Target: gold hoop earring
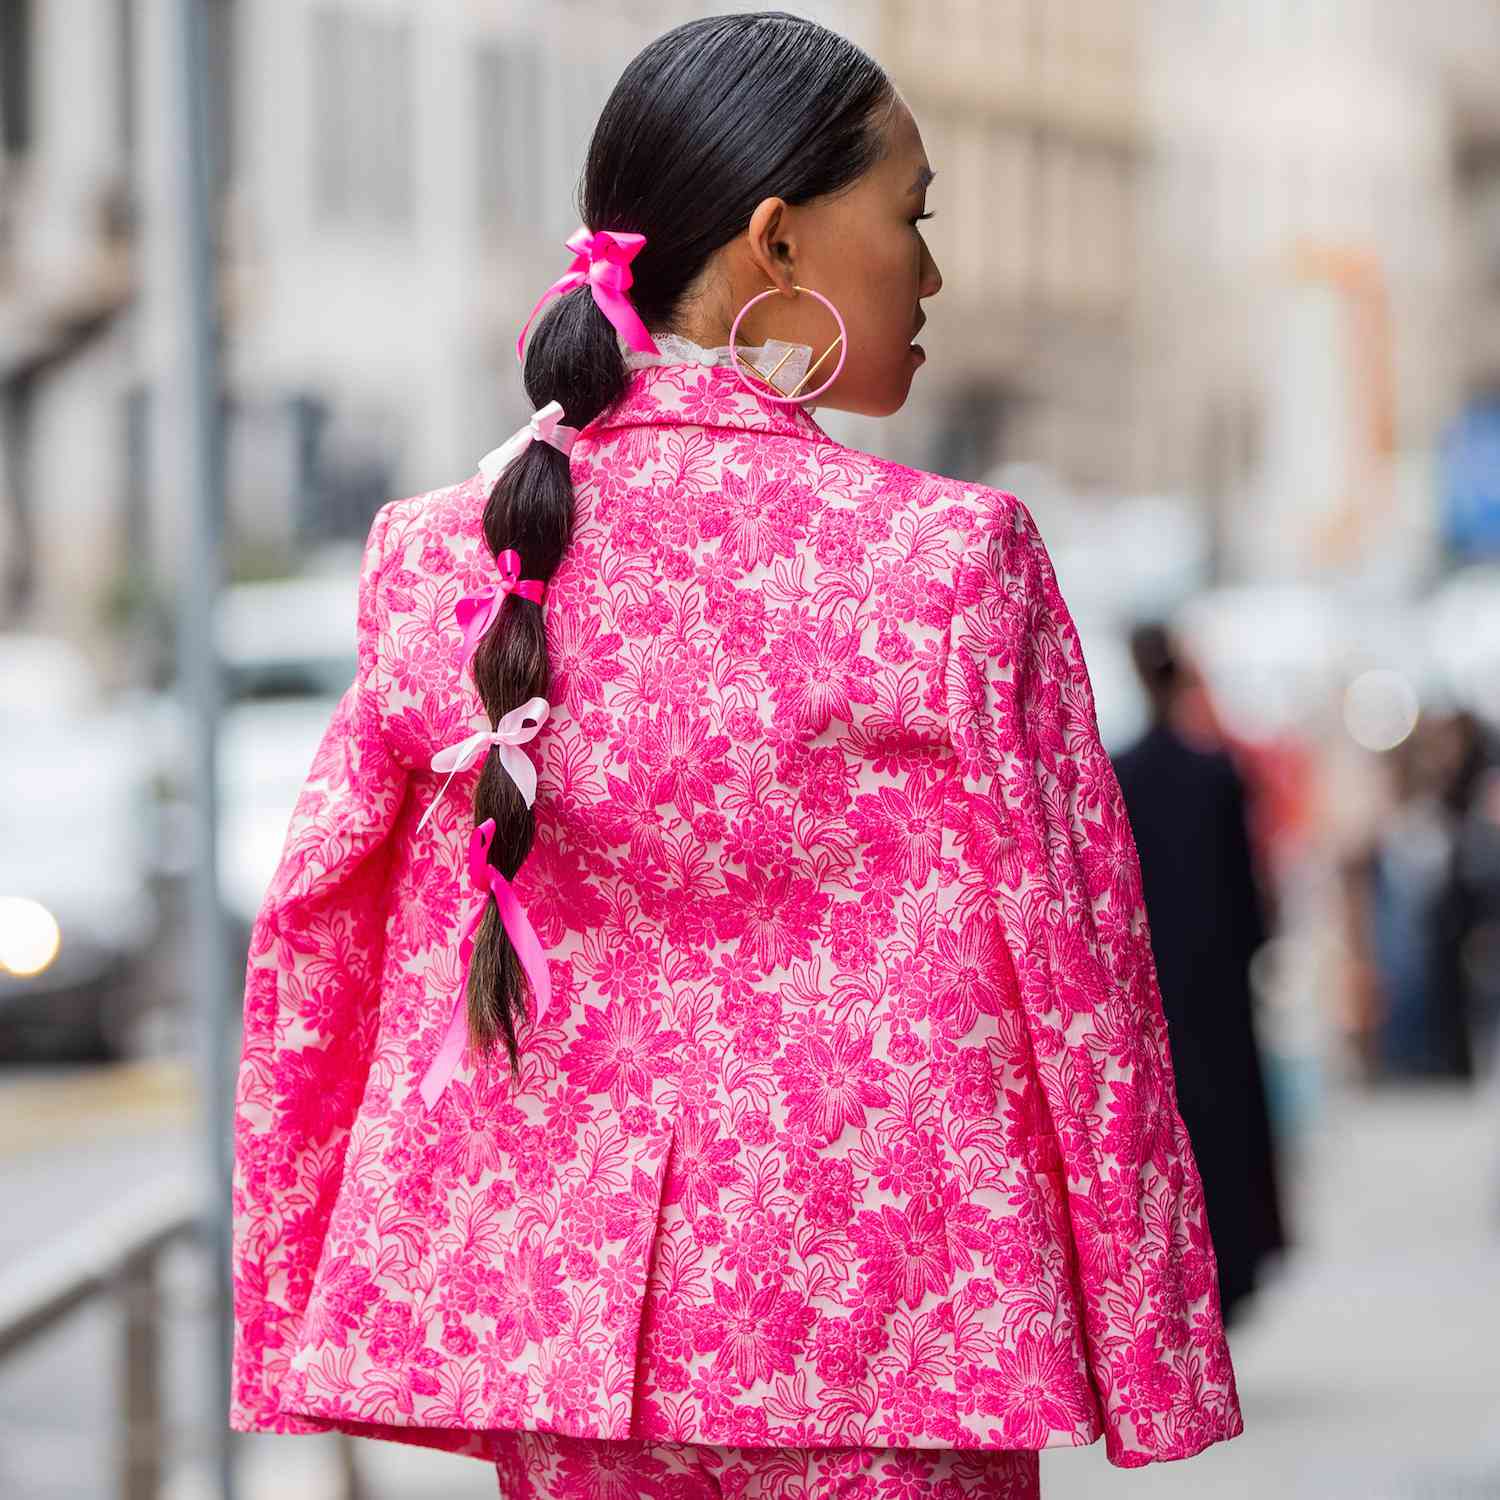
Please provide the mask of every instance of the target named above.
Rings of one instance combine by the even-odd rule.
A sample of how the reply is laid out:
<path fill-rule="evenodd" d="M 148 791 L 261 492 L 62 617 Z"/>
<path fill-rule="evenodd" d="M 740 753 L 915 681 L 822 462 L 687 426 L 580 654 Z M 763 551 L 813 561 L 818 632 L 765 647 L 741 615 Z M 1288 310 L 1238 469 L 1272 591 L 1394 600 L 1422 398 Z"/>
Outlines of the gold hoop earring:
<path fill-rule="evenodd" d="M 730 330 L 729 347 L 736 374 L 740 381 L 762 399 L 782 404 L 801 404 L 814 399 L 830 387 L 842 371 L 847 355 L 846 327 L 839 311 L 829 298 L 814 289 L 793 283 L 793 290 L 799 293 L 806 291 L 826 305 L 832 313 L 839 327 L 839 334 L 808 369 L 789 396 L 769 395 L 747 382 L 741 364 L 758 379 L 770 382 L 793 351 L 789 349 L 768 376 L 758 370 L 735 349 L 735 335 L 746 312 L 755 304 L 781 289 L 775 285 L 752 297 L 742 306 Z M 798 393 L 835 348 L 840 348 L 838 362 L 829 378 L 816 390 L 803 395 Z"/>

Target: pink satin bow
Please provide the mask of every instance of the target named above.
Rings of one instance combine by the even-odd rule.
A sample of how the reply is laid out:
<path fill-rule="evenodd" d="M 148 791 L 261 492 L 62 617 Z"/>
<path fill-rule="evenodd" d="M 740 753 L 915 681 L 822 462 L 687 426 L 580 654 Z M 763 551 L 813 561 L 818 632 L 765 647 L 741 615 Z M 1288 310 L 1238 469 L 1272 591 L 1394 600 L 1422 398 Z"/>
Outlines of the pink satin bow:
<path fill-rule="evenodd" d="M 539 1024 L 550 1003 L 550 977 L 543 948 L 508 880 L 488 862 L 495 829 L 493 817 L 478 826 L 471 835 L 468 854 L 470 881 L 477 890 L 494 897 L 502 924 L 517 953 L 533 993 L 532 1024 Z M 461 1059 L 467 1032 L 466 1000 L 469 968 L 474 946 L 474 935 L 482 921 L 488 904 L 485 900 L 471 917 L 461 938 L 460 953 L 464 974 L 450 1021 L 438 1051 L 422 1078 L 419 1090 L 427 1110 L 432 1109 L 450 1081 Z"/>
<path fill-rule="evenodd" d="M 454 777 L 474 763 L 483 748 L 494 747 L 502 765 L 529 808 L 534 804 L 537 784 L 536 767 L 521 746 L 535 738 L 548 716 L 550 706 L 545 698 L 536 696 L 504 715 L 492 730 L 480 730 L 460 741 L 442 748 L 431 757 L 431 770 L 449 773 L 414 831 L 420 833 L 432 815 Z"/>
<path fill-rule="evenodd" d="M 552 296 L 559 295 L 587 282 L 598 307 L 622 335 L 631 349 L 639 352 L 660 353 L 626 294 L 634 279 L 629 264 L 646 244 L 646 236 L 631 232 L 602 230 L 595 232 L 582 225 L 564 243 L 575 255 L 568 271 L 544 292 L 523 326 L 517 342 L 517 359 L 523 363 L 526 332 L 542 307 Z"/>
<path fill-rule="evenodd" d="M 494 621 L 507 595 L 513 592 L 539 605 L 543 602 L 545 586 L 540 580 L 524 580 L 520 578 L 520 555 L 513 549 L 506 549 L 497 556 L 500 581 L 461 598 L 455 608 L 456 618 L 464 633 L 463 665 L 468 663 L 481 639 Z"/>
<path fill-rule="evenodd" d="M 532 441 L 543 441 L 567 456 L 570 452 L 581 430 L 561 423 L 564 409 L 559 401 L 552 400 L 532 414 L 527 424 L 504 442 L 484 455 L 479 461 L 478 468 L 486 483 L 492 486 L 506 466 Z"/>

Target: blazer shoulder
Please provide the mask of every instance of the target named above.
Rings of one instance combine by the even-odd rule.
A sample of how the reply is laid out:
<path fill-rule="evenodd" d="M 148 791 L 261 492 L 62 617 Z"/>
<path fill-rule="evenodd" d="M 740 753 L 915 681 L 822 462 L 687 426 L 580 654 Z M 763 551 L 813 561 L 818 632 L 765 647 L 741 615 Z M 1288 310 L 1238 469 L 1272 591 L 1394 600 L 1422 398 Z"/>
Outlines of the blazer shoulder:
<path fill-rule="evenodd" d="M 460 480 L 389 501 L 383 509 L 390 512 L 395 523 L 408 523 L 443 512 L 445 508 L 477 498 L 482 502 L 485 497 L 481 494 L 482 477 L 477 468 L 474 473 Z"/>
<path fill-rule="evenodd" d="M 1040 537 L 1030 512 L 1017 495 L 997 487 L 921 469 L 860 451 L 856 457 L 868 466 L 867 496 L 878 496 L 893 489 L 903 494 L 920 523 L 925 544 L 938 546 L 941 568 L 955 608 L 994 587 L 995 578 L 1028 578 L 1035 573 Z"/>
<path fill-rule="evenodd" d="M 897 490 L 907 496 L 918 511 L 935 511 L 942 516 L 962 551 L 969 539 L 980 540 L 1015 529 L 1025 508 L 1014 494 L 982 483 L 955 478 L 859 450 L 842 447 L 840 458 L 864 467 L 871 490 Z M 1025 525 L 1031 525 L 1029 513 L 1024 514 Z"/>
<path fill-rule="evenodd" d="M 384 621 L 404 583 L 411 582 L 407 571 L 426 547 L 434 529 L 453 536 L 479 522 L 476 507 L 483 508 L 483 497 L 477 494 L 478 474 L 470 479 L 384 502 L 372 519 L 364 546 L 359 588 L 361 633 L 369 634 Z"/>
<path fill-rule="evenodd" d="M 912 470 L 936 490 L 950 543 L 950 574 L 959 586 L 966 574 L 1006 572 L 1021 568 L 1024 554 L 1041 540 L 1031 513 L 1017 495 L 994 486 Z"/>
<path fill-rule="evenodd" d="M 487 497 L 483 490 L 482 477 L 477 471 L 465 479 L 388 501 L 377 514 L 377 524 L 384 523 L 388 555 L 393 557 L 404 552 L 413 539 L 420 535 L 419 550 L 435 532 L 443 536 L 457 536 L 477 529 Z"/>

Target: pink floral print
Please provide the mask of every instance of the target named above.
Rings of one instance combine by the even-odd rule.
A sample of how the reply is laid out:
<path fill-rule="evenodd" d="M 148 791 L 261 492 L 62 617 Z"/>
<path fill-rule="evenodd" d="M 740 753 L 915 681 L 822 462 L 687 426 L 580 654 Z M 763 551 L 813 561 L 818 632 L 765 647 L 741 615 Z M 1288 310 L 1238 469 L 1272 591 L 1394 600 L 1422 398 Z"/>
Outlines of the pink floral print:
<path fill-rule="evenodd" d="M 476 767 L 456 778 L 419 839 L 412 831 L 441 782 L 430 755 L 488 722 L 461 659 L 454 601 L 489 578 L 480 478 L 385 505 L 371 527 L 360 578 L 358 670 L 318 749 L 251 939 L 236 1114 L 234 1426 L 247 1430 L 345 1430 L 514 1459 L 516 1434 L 668 1445 L 1025 1450 L 1096 1442 L 1121 1467 L 1186 1457 L 1242 1431 L 1199 1175 L 1180 1116 L 1131 832 L 1098 728 L 1080 643 L 1031 514 L 1016 496 L 895 465 L 833 442 L 806 409 L 772 407 L 721 368 L 666 363 L 633 371 L 625 398 L 584 430 L 570 455 L 578 502 L 575 539 L 547 591 L 553 711 L 536 740 L 538 842 L 513 884 L 548 952 L 553 1008 L 522 1040 L 519 1081 L 498 1060 L 468 1056 L 432 1112 L 416 1093 L 462 982 L 457 939 L 477 900 L 464 877 Z"/>
<path fill-rule="evenodd" d="M 574 1500 L 834 1500 L 1038 1500 L 1039 1462 L 1036 1452 L 807 1447 L 787 1449 L 675 1444 L 634 1440 L 580 1440 L 542 1432 L 521 1431 L 497 1434 L 499 1491 L 506 1500 L 538 1500 L 545 1495 Z"/>

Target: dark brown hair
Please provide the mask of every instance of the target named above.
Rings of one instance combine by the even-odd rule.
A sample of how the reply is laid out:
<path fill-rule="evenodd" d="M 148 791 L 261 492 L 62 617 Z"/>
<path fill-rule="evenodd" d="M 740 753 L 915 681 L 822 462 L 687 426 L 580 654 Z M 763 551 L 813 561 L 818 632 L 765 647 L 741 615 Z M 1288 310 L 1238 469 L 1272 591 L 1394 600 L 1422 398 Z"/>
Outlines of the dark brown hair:
<path fill-rule="evenodd" d="M 884 119 L 896 96 L 882 68 L 852 42 L 815 23 L 780 11 L 706 17 L 674 28 L 652 42 L 627 66 L 601 112 L 590 143 L 579 195 L 580 222 L 590 228 L 641 232 L 648 242 L 631 263 L 630 301 L 649 330 L 668 330 L 683 297 L 715 251 L 745 231 L 757 203 L 774 194 L 794 205 L 837 193 L 861 178 L 885 154 Z M 525 353 L 524 386 L 533 410 L 557 399 L 566 424 L 582 429 L 626 393 L 627 372 L 614 329 L 584 285 L 552 301 L 534 324 Z M 526 578 L 550 580 L 570 540 L 575 505 L 568 458 L 549 444 L 533 441 L 504 469 L 489 497 L 482 523 L 490 550 L 516 549 Z M 491 723 L 532 696 L 548 696 L 549 672 L 542 607 L 511 594 L 476 651 L 473 672 Z M 468 988 L 469 1036 L 485 1052 L 503 1038 L 512 1069 L 518 1064 L 515 1022 L 526 986 L 520 962 L 491 903 L 477 932 Z M 528 855 L 534 839 L 534 815 L 493 755 L 489 756 L 475 791 L 475 820 L 496 819 L 490 862 L 511 879 Z"/>

